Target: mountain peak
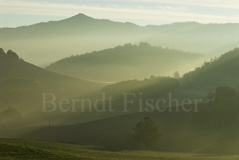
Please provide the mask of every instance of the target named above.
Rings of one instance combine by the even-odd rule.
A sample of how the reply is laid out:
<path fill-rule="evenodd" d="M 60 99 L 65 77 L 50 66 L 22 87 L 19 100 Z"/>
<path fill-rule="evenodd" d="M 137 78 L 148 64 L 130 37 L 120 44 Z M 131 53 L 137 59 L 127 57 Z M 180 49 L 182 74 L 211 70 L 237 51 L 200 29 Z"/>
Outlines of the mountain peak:
<path fill-rule="evenodd" d="M 93 18 L 81 13 L 80 13 L 76 15 L 71 17 L 70 19 L 84 19 L 82 18 L 87 19 L 93 19 Z"/>

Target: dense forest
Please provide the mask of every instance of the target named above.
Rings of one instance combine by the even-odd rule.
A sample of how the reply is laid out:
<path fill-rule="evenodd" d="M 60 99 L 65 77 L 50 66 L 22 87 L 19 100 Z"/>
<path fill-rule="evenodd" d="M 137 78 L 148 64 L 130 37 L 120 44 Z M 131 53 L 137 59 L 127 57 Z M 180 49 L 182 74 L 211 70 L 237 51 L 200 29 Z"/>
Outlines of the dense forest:
<path fill-rule="evenodd" d="M 194 87 L 199 87 L 215 89 L 215 87 L 222 86 L 229 86 L 235 88 L 239 87 L 239 74 L 238 70 L 239 66 L 239 49 L 235 47 L 235 49 L 224 54 L 218 58 L 215 58 L 208 62 L 204 62 L 204 63 L 201 67 L 197 67 L 195 70 L 185 74 L 183 77 L 184 81 L 188 82 L 188 84 L 193 86 Z"/>

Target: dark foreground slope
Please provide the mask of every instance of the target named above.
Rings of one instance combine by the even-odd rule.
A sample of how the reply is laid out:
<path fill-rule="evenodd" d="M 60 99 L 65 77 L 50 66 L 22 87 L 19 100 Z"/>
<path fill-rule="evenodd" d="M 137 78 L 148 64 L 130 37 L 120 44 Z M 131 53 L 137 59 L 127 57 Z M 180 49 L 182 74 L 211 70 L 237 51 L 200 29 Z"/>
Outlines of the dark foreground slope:
<path fill-rule="evenodd" d="M 174 149 L 179 148 L 175 146 L 180 144 L 179 142 L 173 143 L 173 140 L 169 140 L 173 137 L 177 137 L 175 136 L 189 127 L 190 114 L 166 113 L 159 113 L 155 112 L 153 113 L 140 113 L 130 114 L 122 116 L 118 116 L 90 122 L 75 125 L 67 126 L 55 126 L 38 129 L 24 136 L 26 138 L 45 140 L 65 142 L 84 144 L 103 146 L 114 148 L 128 148 L 132 147 L 131 141 L 130 137 L 133 130 L 134 125 L 146 116 L 150 116 L 154 120 L 155 120 L 160 127 L 160 129 L 163 133 L 163 137 L 161 142 L 162 150 L 168 150 L 174 146 L 176 147 Z"/>
<path fill-rule="evenodd" d="M 212 130 L 196 130 L 192 129 L 190 124 L 191 114 L 189 113 L 159 113 L 156 112 L 152 113 L 139 113 L 115 117 L 69 126 L 55 126 L 39 128 L 30 128 L 31 132 L 20 137 L 27 139 L 33 139 L 62 142 L 102 146 L 106 147 L 109 149 L 131 149 L 135 147 L 132 142 L 131 136 L 133 127 L 146 116 L 151 117 L 157 124 L 160 128 L 162 135 L 160 142 L 155 146 L 151 147 L 151 149 L 170 152 L 195 152 L 202 153 L 225 154 L 236 154 L 239 152 L 235 149 L 239 147 L 237 143 L 238 139 L 236 128 L 231 128 Z"/>

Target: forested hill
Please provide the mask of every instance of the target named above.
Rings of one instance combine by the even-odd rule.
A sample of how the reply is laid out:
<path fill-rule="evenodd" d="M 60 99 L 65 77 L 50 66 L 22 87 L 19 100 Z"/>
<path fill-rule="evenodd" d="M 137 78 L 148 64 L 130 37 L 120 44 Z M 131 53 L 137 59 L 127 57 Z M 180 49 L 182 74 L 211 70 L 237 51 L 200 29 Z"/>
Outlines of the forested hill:
<path fill-rule="evenodd" d="M 235 48 L 235 49 L 224 54 L 218 58 L 213 59 L 209 62 L 205 62 L 202 66 L 195 69 L 195 70 L 184 75 L 184 80 L 190 85 L 194 87 L 207 88 L 215 88 L 219 86 L 229 86 L 235 88 L 239 87 L 239 70 L 238 72 L 239 66 L 239 48 Z"/>
<path fill-rule="evenodd" d="M 102 84 L 85 81 L 85 80 L 74 78 L 60 74 L 48 71 L 39 67 L 33 65 L 23 60 L 14 52 L 10 50 L 6 53 L 0 47 L 0 105 L 1 109 L 5 108 L 10 105 L 11 106 L 23 106 L 27 109 L 35 107 L 42 103 L 42 93 L 51 93 L 61 97 L 72 97 L 87 93 L 98 89 L 104 85 Z"/>
<path fill-rule="evenodd" d="M 72 56 L 58 61 L 54 63 L 47 67 L 48 70 L 54 71 L 60 73 L 66 74 L 71 76 L 84 78 L 84 79 L 100 81 L 119 81 L 133 79 L 140 79 L 154 75 L 160 76 L 167 75 L 171 75 L 177 70 L 181 72 L 189 71 L 190 69 L 194 68 L 195 64 L 199 64 L 204 57 L 203 55 L 194 53 L 187 52 L 171 49 L 159 47 L 154 47 L 147 43 L 142 42 L 137 45 L 127 44 L 122 46 L 118 46 L 114 48 L 97 51 L 89 53 L 82 55 Z"/>

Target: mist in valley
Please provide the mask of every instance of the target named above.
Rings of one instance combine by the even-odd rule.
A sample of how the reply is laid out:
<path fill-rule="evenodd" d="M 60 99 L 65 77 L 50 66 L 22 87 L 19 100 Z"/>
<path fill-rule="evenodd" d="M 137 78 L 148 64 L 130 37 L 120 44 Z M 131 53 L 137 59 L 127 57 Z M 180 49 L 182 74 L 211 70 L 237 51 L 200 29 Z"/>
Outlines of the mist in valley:
<path fill-rule="evenodd" d="M 237 23 L 213 24 L 203 24 L 195 22 L 182 22 L 156 26 L 157 25 L 140 26 L 129 22 L 125 23 L 101 19 L 92 18 L 83 14 L 79 14 L 72 17 L 58 21 L 52 21 L 14 28 L 0 28 L 0 148 L 6 148 L 0 152 L 0 158 L 24 158 L 12 151 L 21 151 L 22 155 L 27 156 L 34 153 L 27 153 L 37 149 L 41 154 L 66 159 L 71 155 L 74 159 L 79 159 L 78 150 L 82 151 L 85 157 L 96 154 L 103 156 L 118 154 L 127 158 L 140 159 L 145 157 L 134 152 L 140 151 L 147 153 L 149 159 L 156 159 L 167 153 L 168 159 L 176 159 L 180 157 L 187 159 L 199 159 L 203 156 L 215 159 L 225 156 L 238 157 L 239 91 L 239 53 L 238 44 L 239 28 Z M 39 149 L 39 145 L 46 146 L 45 150 Z M 174 155 L 178 152 L 182 155 Z M 77 146 L 81 148 L 72 149 Z M 90 146 L 93 148 L 83 148 Z M 35 155 L 37 160 L 39 155 Z"/>

